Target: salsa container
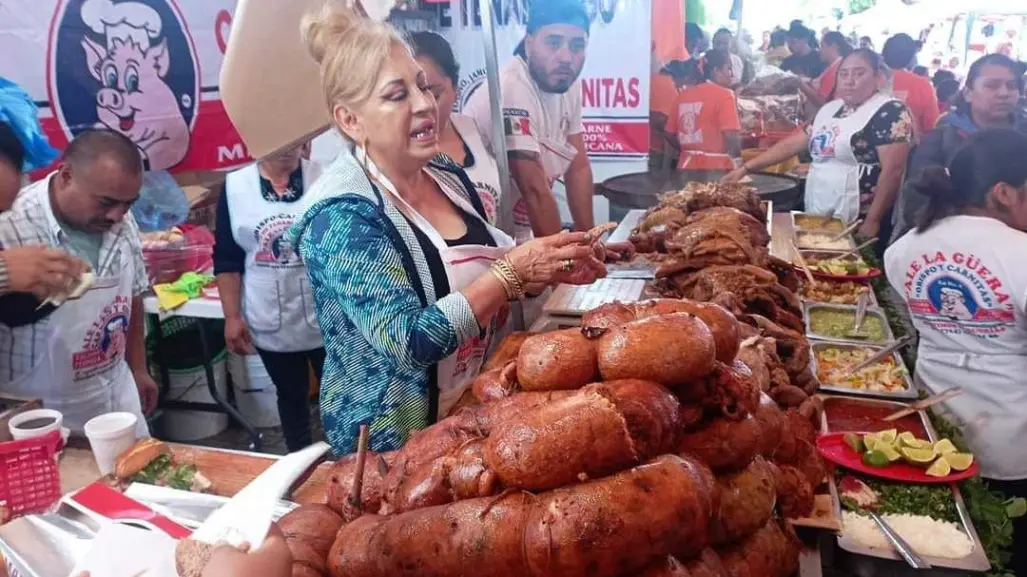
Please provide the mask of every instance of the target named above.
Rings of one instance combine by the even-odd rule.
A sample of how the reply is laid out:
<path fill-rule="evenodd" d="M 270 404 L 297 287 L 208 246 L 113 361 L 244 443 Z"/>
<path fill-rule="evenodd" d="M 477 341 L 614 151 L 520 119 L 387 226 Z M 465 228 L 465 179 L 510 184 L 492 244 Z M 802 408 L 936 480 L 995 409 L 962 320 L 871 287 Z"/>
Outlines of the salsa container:
<path fill-rule="evenodd" d="M 806 327 L 806 335 L 812 339 L 821 341 L 862 344 L 878 346 L 886 346 L 896 340 L 883 310 L 875 307 L 868 307 L 866 313 L 868 317 L 872 315 L 879 318 L 882 322 L 885 334 L 885 341 L 877 342 L 846 337 L 836 337 L 816 333 L 812 330 L 811 313 L 820 310 L 830 310 L 850 312 L 855 315 L 857 306 L 811 303 L 806 303 L 804 309 L 804 319 Z"/>
<path fill-rule="evenodd" d="M 843 231 L 846 227 L 845 223 L 839 219 L 814 215 L 799 211 L 790 211 L 792 227 L 795 232 L 832 232 L 836 234 Z M 837 231 L 831 231 L 824 228 L 804 227 L 799 224 L 802 218 L 822 219 L 826 221 L 833 221 L 838 223 L 842 226 Z"/>
<path fill-rule="evenodd" d="M 973 572 L 987 572 L 991 566 L 957 486 L 953 484 L 951 488 L 957 511 L 960 527 L 973 543 L 973 550 L 970 555 L 961 559 L 951 559 L 923 556 L 933 567 Z M 846 536 L 844 528 L 837 536 L 837 544 L 843 551 L 875 560 L 875 572 L 868 574 L 893 575 L 909 574 L 926 575 L 931 571 L 914 571 L 904 562 L 897 552 L 891 549 L 880 549 L 868 547 Z M 833 399 L 842 399 L 848 402 L 864 403 L 896 411 L 906 408 L 905 404 L 888 400 L 822 395 L 826 406 Z M 835 513 L 842 520 L 842 508 L 835 476 L 832 471 L 828 476 L 829 488 Z M 930 441 L 937 442 L 939 438 L 925 412 L 920 411 L 917 413 Z M 834 432 L 829 427 L 826 409 L 821 416 L 821 432 Z"/>
<path fill-rule="evenodd" d="M 896 351 L 890 355 L 899 367 L 903 370 L 906 387 L 905 391 L 892 393 L 879 391 L 859 390 L 825 383 L 820 380 L 820 390 L 835 393 L 857 397 L 883 398 L 907 401 L 917 399 L 919 395 L 918 391 L 902 358 Z M 847 350 L 862 348 L 872 349 L 878 351 L 888 346 L 839 342 L 815 341 L 810 344 L 812 349 L 811 360 L 811 367 L 814 375 L 819 382 L 817 352 L 830 348 Z"/>

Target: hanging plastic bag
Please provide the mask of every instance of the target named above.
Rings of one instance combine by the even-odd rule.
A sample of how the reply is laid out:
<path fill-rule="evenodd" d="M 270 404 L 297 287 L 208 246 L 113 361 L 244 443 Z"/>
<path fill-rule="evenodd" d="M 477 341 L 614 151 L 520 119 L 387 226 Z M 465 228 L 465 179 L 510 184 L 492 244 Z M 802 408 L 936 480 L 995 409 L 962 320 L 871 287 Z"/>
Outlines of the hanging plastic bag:
<path fill-rule="evenodd" d="M 189 203 L 184 192 L 171 175 L 166 171 L 144 172 L 143 183 L 139 199 L 132 205 L 131 210 L 141 232 L 150 232 L 167 230 L 185 221 L 189 211 Z"/>
<path fill-rule="evenodd" d="M 59 151 L 51 146 L 43 132 L 38 119 L 38 110 L 35 104 L 26 92 L 16 84 L 0 76 L 0 122 L 5 122 L 12 128 L 25 150 L 25 157 L 23 171 L 27 172 L 48 166 L 58 157 Z"/>

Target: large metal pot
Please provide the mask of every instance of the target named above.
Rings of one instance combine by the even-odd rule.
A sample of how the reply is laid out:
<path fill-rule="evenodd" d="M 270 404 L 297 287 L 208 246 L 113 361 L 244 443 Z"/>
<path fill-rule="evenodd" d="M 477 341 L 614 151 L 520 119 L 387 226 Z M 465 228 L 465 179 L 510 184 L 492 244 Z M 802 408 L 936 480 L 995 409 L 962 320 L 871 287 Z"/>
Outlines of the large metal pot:
<path fill-rule="evenodd" d="M 652 171 L 622 175 L 608 179 L 598 186 L 598 192 L 610 201 L 610 219 L 618 223 L 631 209 L 646 209 L 656 205 L 661 194 L 682 189 L 689 182 L 717 182 L 725 173 L 721 171 L 687 171 L 679 172 Z M 773 202 L 775 211 L 784 212 L 797 209 L 801 203 L 801 190 L 799 180 L 793 177 L 767 173 L 751 173 L 752 183 L 762 198 Z"/>

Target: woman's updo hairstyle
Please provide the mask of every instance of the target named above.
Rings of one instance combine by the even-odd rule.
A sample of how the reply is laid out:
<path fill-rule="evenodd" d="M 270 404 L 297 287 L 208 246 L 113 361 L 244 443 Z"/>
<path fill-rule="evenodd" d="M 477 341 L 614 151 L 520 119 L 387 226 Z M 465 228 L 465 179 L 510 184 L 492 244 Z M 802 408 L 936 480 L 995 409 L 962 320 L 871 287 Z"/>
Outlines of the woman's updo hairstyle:
<path fill-rule="evenodd" d="M 363 104 L 370 96 L 379 79 L 379 75 L 393 48 L 399 46 L 409 49 L 397 31 L 389 24 L 372 20 L 335 0 L 328 0 L 320 10 L 305 16 L 301 24 L 301 32 L 308 51 L 314 60 L 319 64 L 325 101 L 331 112 L 338 104 L 350 108 Z"/>
<path fill-rule="evenodd" d="M 930 199 L 917 221 L 918 231 L 924 232 L 940 219 L 959 213 L 968 207 L 985 207 L 990 192 L 996 185 L 1004 183 L 1017 188 L 1023 187 L 1027 181 L 1027 137 L 1011 129 L 992 129 L 979 132 L 970 137 L 953 158 L 948 168 L 932 167 L 923 170 L 914 184 L 915 190 Z"/>

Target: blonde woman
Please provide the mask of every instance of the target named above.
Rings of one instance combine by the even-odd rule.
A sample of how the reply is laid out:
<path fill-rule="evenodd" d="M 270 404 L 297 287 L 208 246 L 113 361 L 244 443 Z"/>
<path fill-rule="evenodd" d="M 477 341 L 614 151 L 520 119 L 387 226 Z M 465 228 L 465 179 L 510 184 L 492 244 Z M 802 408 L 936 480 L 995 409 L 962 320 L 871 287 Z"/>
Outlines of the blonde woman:
<path fill-rule="evenodd" d="M 606 272 L 589 233 L 563 233 L 514 247 L 513 239 L 489 225 L 479 195 L 461 167 L 438 161 L 437 105 L 423 70 L 397 32 L 386 24 L 370 21 L 329 2 L 320 12 L 304 19 L 303 33 L 311 55 L 320 65 L 325 99 L 337 128 L 357 145 L 353 156 L 345 155 L 332 164 L 309 192 L 316 197 L 293 231 L 307 267 L 327 354 L 321 391 L 321 412 L 326 436 L 338 454 L 353 450 L 360 423 L 371 425 L 371 448 L 384 451 L 401 446 L 411 431 L 426 426 L 452 406 L 480 368 L 498 313 L 509 302 L 558 282 L 589 283 Z"/>

